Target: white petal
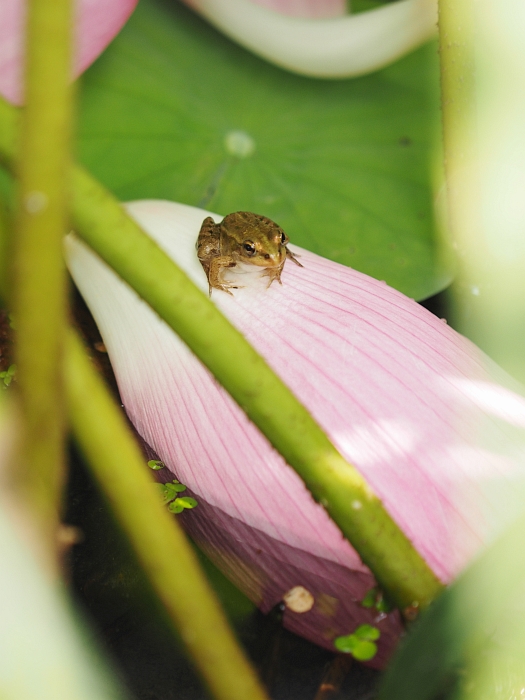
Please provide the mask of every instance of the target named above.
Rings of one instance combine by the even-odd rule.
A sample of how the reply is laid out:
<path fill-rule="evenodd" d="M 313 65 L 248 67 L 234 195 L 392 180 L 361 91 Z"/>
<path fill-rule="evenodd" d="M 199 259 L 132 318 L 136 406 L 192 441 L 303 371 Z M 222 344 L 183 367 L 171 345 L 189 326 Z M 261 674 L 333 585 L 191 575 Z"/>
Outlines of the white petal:
<path fill-rule="evenodd" d="M 266 9 L 247 0 L 189 0 L 188 4 L 197 10 L 222 32 L 252 52 L 288 70 L 315 77 L 338 78 L 359 76 L 381 68 L 417 47 L 435 34 L 437 25 L 437 0 L 400 0 L 366 12 L 332 19 L 315 20 L 285 16 Z"/>

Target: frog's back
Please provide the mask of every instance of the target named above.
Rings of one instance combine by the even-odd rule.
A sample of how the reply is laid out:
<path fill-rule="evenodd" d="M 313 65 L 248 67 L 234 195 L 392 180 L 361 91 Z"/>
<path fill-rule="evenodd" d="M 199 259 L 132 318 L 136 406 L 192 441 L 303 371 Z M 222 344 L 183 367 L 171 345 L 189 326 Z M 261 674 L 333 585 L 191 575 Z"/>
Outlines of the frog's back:
<path fill-rule="evenodd" d="M 221 240 L 223 249 L 229 243 L 233 245 L 240 245 L 247 239 L 258 241 L 265 247 L 271 242 L 278 240 L 280 245 L 280 235 L 283 231 L 275 222 L 268 218 L 261 215 L 250 212 L 239 211 L 226 216 L 221 223 Z"/>

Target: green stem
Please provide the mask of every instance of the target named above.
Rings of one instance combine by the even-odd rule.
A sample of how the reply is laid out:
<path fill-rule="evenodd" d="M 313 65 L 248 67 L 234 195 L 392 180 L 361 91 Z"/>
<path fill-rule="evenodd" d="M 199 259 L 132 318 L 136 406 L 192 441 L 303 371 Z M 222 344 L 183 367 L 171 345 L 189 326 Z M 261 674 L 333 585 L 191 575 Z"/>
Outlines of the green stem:
<path fill-rule="evenodd" d="M 423 610 L 440 591 L 442 585 L 372 492 L 359 472 L 341 456 L 308 412 L 234 327 L 226 320 L 213 304 L 123 210 L 117 200 L 83 170 L 76 168 L 73 173 L 73 212 L 75 229 L 94 250 L 129 283 L 180 336 L 216 377 L 304 481 L 316 500 L 321 502 L 393 601 L 402 609 L 417 603 Z M 0 108 L 0 127 L 2 123 L 2 112 Z M 8 155 L 9 144 L 3 154 Z"/>
<path fill-rule="evenodd" d="M 119 407 L 114 402 L 75 334 L 70 331 L 66 347 L 66 383 L 70 416 L 75 437 L 87 459 L 93 473 L 122 527 L 128 537 L 156 592 L 176 626 L 189 652 L 213 694 L 219 700 L 268 700 L 266 695 L 234 637 L 212 591 L 202 573 L 194 553 L 176 520 L 163 505 L 140 452 Z"/>
<path fill-rule="evenodd" d="M 472 43 L 473 24 L 472 19 L 472 0 L 439 0 L 439 32 L 444 156 L 447 185 L 448 211 L 449 222 L 453 235 L 461 228 L 460 220 L 465 204 L 465 170 L 471 166 L 472 133 L 474 128 L 473 114 L 474 94 L 474 51 Z"/>
<path fill-rule="evenodd" d="M 18 143 L 19 127 L 21 112 L 11 105 L 0 95 L 0 163 L 10 171 L 14 171 Z"/>
<path fill-rule="evenodd" d="M 0 196 L 0 304 L 5 302 L 7 295 L 7 276 L 8 244 L 8 214 L 3 200 Z"/>
<path fill-rule="evenodd" d="M 21 421 L 18 474 L 20 484 L 49 544 L 53 547 L 58 522 L 63 473 L 64 424 L 62 402 L 62 350 L 66 313 L 66 278 L 62 252 L 62 239 L 68 224 L 67 174 L 70 168 L 69 152 L 71 112 L 70 66 L 71 0 L 30 0 L 27 39 L 26 107 L 22 116 L 19 159 L 17 164 L 18 184 L 18 203 L 12 254 L 12 288 L 11 303 L 17 330 L 15 357 L 18 369 L 18 399 Z"/>

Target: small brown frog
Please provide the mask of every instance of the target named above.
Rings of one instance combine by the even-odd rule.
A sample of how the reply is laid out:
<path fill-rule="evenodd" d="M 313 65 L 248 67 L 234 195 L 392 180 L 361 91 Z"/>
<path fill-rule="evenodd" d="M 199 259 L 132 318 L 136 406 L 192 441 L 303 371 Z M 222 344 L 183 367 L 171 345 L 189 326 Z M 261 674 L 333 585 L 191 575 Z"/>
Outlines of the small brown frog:
<path fill-rule="evenodd" d="M 223 279 L 223 272 L 227 269 L 246 264 L 263 268 L 262 274 L 269 278 L 268 287 L 275 279 L 281 284 L 281 273 L 287 258 L 302 267 L 296 257 L 287 247 L 288 237 L 278 225 L 266 217 L 248 212 L 236 212 L 226 216 L 220 223 L 216 224 L 211 217 L 207 217 L 202 224 L 197 241 L 197 255 L 208 278 L 210 297 L 213 287 L 232 295 L 230 290 L 241 287 Z"/>

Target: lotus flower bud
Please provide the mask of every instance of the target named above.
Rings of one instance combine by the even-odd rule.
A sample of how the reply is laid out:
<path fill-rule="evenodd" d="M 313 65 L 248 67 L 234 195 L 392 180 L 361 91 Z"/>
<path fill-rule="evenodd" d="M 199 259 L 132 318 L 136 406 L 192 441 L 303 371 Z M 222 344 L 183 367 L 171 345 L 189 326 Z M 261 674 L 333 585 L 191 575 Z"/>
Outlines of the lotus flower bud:
<path fill-rule="evenodd" d="M 303 267 L 286 262 L 280 285 L 261 276 L 260 268 L 241 268 L 233 295 L 214 289 L 211 298 L 311 412 L 339 450 L 362 473 L 390 513 L 440 579 L 447 583 L 519 512 L 525 463 L 525 400 L 515 383 L 474 345 L 415 302 L 380 281 L 291 245 Z M 399 613 L 386 611 L 374 589 L 376 581 L 320 504 L 315 503 L 302 481 L 172 330 L 80 240 L 71 234 L 66 243 L 69 268 L 98 324 L 111 359 L 126 410 L 135 427 L 167 467 L 165 480 L 179 478 L 199 504 L 180 515 L 190 534 L 227 575 L 264 611 L 284 602 L 284 626 L 334 651 L 334 639 L 372 626 L 379 630 L 378 651 L 369 663 L 380 667 L 388 658 L 402 630 Z M 205 293 L 209 286 L 194 247 L 203 220 L 210 215 L 218 222 L 222 217 L 193 207 L 162 201 L 143 201 L 127 204 L 128 211 Z"/>

